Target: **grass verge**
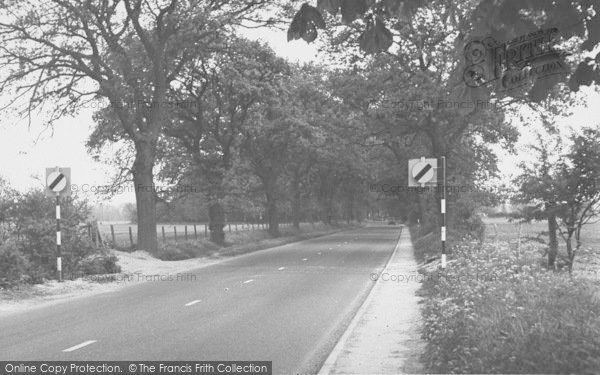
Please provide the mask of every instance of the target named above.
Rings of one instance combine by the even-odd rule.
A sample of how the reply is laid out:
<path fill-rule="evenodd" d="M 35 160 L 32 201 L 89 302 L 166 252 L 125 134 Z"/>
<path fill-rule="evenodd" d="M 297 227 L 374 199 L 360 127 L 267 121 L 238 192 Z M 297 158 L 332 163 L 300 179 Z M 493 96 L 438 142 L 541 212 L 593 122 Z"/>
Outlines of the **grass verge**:
<path fill-rule="evenodd" d="M 443 272 L 432 263 L 421 270 L 424 275 L 422 292 L 425 299 L 423 310 L 424 322 L 423 336 L 427 343 L 422 359 L 426 372 L 439 373 L 563 373 L 600 374 L 600 304 L 597 280 L 547 271 L 540 256 L 540 244 L 525 243 L 517 255 L 513 243 L 502 241 L 480 243 L 468 237 L 453 240 L 448 266 Z M 421 236 L 411 227 L 416 254 L 424 258 L 437 248 L 427 236 Z"/>
<path fill-rule="evenodd" d="M 155 255 L 158 259 L 165 260 L 181 260 L 194 258 L 232 256 L 238 255 L 265 249 L 320 236 L 347 229 L 358 226 L 355 224 L 328 225 L 319 223 L 312 226 L 302 226 L 298 229 L 291 227 L 280 228 L 281 236 L 273 239 L 266 230 L 241 231 L 226 234 L 226 247 L 220 247 L 207 240 L 192 240 L 175 242 L 171 241 L 160 243 L 158 251 Z"/>

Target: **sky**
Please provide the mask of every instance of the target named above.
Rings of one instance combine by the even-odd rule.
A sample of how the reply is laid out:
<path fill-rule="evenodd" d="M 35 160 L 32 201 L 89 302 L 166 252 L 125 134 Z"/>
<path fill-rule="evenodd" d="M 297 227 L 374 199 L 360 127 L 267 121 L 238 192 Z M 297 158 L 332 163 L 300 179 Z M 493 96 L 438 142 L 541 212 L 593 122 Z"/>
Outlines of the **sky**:
<path fill-rule="evenodd" d="M 58 166 L 71 168 L 72 184 L 77 185 L 80 191 L 87 190 L 87 194 L 81 194 L 90 199 L 92 203 L 119 204 L 135 201 L 134 194 L 126 192 L 115 197 L 109 201 L 103 201 L 105 197 L 88 192 L 94 186 L 108 185 L 112 174 L 108 166 L 94 161 L 87 153 L 84 145 L 94 124 L 92 120 L 93 109 L 83 109 L 75 118 L 64 118 L 57 122 L 53 129 L 48 129 L 40 119 L 35 119 L 28 130 L 26 122 L 12 119 L 0 119 L 0 158 L 2 162 L 0 176 L 8 180 L 15 189 L 23 191 L 36 187 L 42 187 L 46 167 Z M 301 40 L 287 43 L 286 31 L 270 31 L 251 29 L 244 34 L 251 39 L 260 39 L 270 44 L 277 54 L 291 61 L 308 62 L 317 60 L 317 47 L 313 44 L 309 45 Z M 494 148 L 499 158 L 499 165 L 502 175 L 509 179 L 517 171 L 516 167 L 521 160 L 531 160 L 533 156 L 528 153 L 526 146 L 533 138 L 533 132 L 540 124 L 522 124 L 520 128 L 522 135 L 517 145 L 518 155 L 510 155 L 498 146 Z M 562 129 L 567 129 L 574 124 L 594 125 L 600 122 L 600 93 L 584 88 L 584 94 L 588 96 L 588 107 L 574 108 L 574 116 L 559 122 Z"/>

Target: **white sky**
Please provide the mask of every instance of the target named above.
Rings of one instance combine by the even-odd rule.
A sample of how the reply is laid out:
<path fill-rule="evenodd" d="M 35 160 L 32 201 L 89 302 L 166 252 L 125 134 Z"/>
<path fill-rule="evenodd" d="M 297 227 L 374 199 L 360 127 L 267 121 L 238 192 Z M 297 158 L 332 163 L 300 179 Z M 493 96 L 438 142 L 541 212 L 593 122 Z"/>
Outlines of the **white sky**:
<path fill-rule="evenodd" d="M 45 168 L 54 166 L 71 167 L 72 183 L 81 186 L 85 184 L 92 185 L 106 185 L 109 181 L 110 172 L 107 166 L 93 161 L 86 151 L 84 145 L 93 125 L 92 116 L 93 109 L 85 109 L 75 118 L 65 118 L 55 124 L 54 131 L 46 129 L 41 121 L 34 122 L 29 130 L 23 121 L 1 119 L 0 127 L 0 159 L 2 163 L 0 175 L 7 179 L 15 188 L 24 191 L 34 187 L 43 186 L 42 180 L 45 172 Z M 313 44 L 309 45 L 303 41 L 286 42 L 286 31 L 249 30 L 244 34 L 253 39 L 262 39 L 270 44 L 278 54 L 292 61 L 308 62 L 317 59 L 317 47 Z M 571 124 L 594 125 L 600 121 L 600 96 L 597 92 L 589 93 L 589 108 L 576 108 L 576 114 L 564 123 L 565 129 Z M 500 168 L 502 173 L 509 176 L 516 171 L 515 167 L 522 158 L 528 158 L 523 146 L 532 139 L 527 134 L 533 127 L 523 126 L 521 130 L 524 134 L 517 146 L 521 153 L 515 156 L 505 154 L 502 150 L 497 149 L 500 160 Z M 113 203 L 117 204 L 135 201 L 133 193 L 124 193 L 105 203 Z M 89 193 L 88 198 L 97 203 L 101 202 L 101 197 Z"/>

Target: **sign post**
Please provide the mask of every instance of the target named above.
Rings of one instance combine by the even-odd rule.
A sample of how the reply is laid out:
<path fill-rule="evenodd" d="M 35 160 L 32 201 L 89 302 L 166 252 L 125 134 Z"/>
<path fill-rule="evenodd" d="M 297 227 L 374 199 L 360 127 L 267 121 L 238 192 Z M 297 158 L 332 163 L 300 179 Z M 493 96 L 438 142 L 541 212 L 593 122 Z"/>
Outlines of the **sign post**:
<path fill-rule="evenodd" d="M 60 199 L 61 195 L 69 196 L 71 192 L 70 185 L 70 168 L 62 168 L 57 167 L 53 168 L 46 168 L 46 195 L 55 196 L 56 202 L 56 251 L 57 261 L 56 265 L 57 269 L 57 278 L 59 282 L 62 282 L 62 261 L 61 238 L 61 224 L 60 226 L 61 212 Z"/>
<path fill-rule="evenodd" d="M 60 207 L 60 195 L 58 192 L 56 195 L 56 239 L 57 267 L 58 281 L 62 283 L 62 263 L 61 242 L 61 237 L 60 216 L 61 212 Z"/>
<path fill-rule="evenodd" d="M 408 162 L 408 187 L 414 187 L 436 186 L 439 189 L 439 177 L 438 158 L 428 158 L 422 157 L 419 159 L 410 159 Z M 445 245 L 446 239 L 446 161 L 445 156 L 441 156 L 441 163 L 442 175 L 441 179 L 442 191 L 440 203 L 441 219 L 441 265 L 442 269 L 446 268 L 446 249 Z"/>
<path fill-rule="evenodd" d="M 442 195 L 440 204 L 441 204 L 442 225 L 441 228 L 441 265 L 442 269 L 446 269 L 446 250 L 445 246 L 446 238 L 446 161 L 445 156 L 441 156 L 442 172 Z"/>

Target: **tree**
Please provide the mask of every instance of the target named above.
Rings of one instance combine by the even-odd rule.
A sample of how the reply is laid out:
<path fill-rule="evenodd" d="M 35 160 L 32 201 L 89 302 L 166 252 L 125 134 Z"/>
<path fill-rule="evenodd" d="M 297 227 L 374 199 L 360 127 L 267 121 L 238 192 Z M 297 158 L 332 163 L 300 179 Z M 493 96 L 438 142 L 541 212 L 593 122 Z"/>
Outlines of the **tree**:
<path fill-rule="evenodd" d="M 600 14 L 597 2 L 590 0 L 559 0 L 551 2 L 543 0 L 522 1 L 516 0 L 473 0 L 461 2 L 429 0 L 316 0 L 316 7 L 305 2 L 297 11 L 288 29 L 288 40 L 303 39 L 310 43 L 317 39 L 318 34 L 317 29 L 326 29 L 326 18 L 334 27 L 341 25 L 336 22 L 339 13 L 346 37 L 367 54 L 385 52 L 392 48 L 398 37 L 396 30 L 407 25 L 423 10 L 436 3 L 443 7 L 437 15 L 441 17 L 445 28 L 467 28 L 472 31 L 464 33 L 462 39 L 466 40 L 471 36 L 488 36 L 500 41 L 507 41 L 519 36 L 541 29 L 556 27 L 565 32 L 565 37 L 576 36 L 582 38 L 581 48 L 592 52 L 600 40 Z M 581 58 L 576 70 L 571 79 L 571 87 L 574 91 L 582 84 L 586 85 L 595 82 L 600 82 L 600 67 L 590 68 L 590 58 Z M 549 91 L 553 85 L 549 85 L 545 90 Z"/>
<path fill-rule="evenodd" d="M 13 90 L 14 98 L 9 105 L 21 104 L 24 112 L 30 119 L 34 111 L 43 109 L 44 104 L 51 101 L 55 109 L 50 112 L 50 123 L 64 115 L 76 112 L 83 103 L 102 98 L 106 99 L 119 124 L 119 131 L 135 146 L 135 159 L 131 167 L 136 193 L 138 217 L 138 247 L 152 251 L 156 250 L 156 220 L 153 170 L 156 160 L 157 142 L 166 117 L 167 94 L 173 82 L 185 66 L 198 55 L 216 48 L 215 42 L 219 34 L 231 26 L 242 24 L 251 14 L 269 2 L 260 0 L 248 1 L 111 0 L 76 1 L 52 0 L 43 2 L 26 0 L 3 2 L 0 11 L 0 31 L 2 48 L 0 64 L 6 72 L 1 84 L 4 91 Z"/>
<path fill-rule="evenodd" d="M 279 236 L 279 213 L 278 206 L 283 199 L 283 189 L 281 179 L 290 160 L 294 157 L 292 153 L 293 145 L 304 137 L 310 137 L 311 133 L 303 113 L 297 105 L 293 93 L 293 82 L 288 81 L 278 91 L 278 95 L 256 109 L 253 114 L 251 125 L 242 130 L 243 136 L 240 142 L 240 150 L 239 157 L 258 179 L 265 198 L 265 211 L 269 226 L 269 233 L 275 237 Z"/>
<path fill-rule="evenodd" d="M 200 57 L 182 72 L 178 87 L 170 93 L 175 100 L 191 104 L 177 108 L 173 113 L 173 122 L 163 130 L 168 138 L 164 141 L 171 144 L 170 151 L 164 157 L 165 166 L 162 176 L 177 180 L 184 178 L 190 179 L 202 187 L 208 199 L 211 236 L 212 241 L 222 244 L 224 240 L 225 211 L 223 206 L 224 192 L 223 183 L 224 175 L 232 166 L 236 145 L 249 121 L 249 117 L 254 108 L 275 96 L 277 88 L 282 77 L 288 74 L 289 66 L 267 46 L 261 43 L 232 35 L 225 39 L 223 49 L 217 53 Z"/>
<path fill-rule="evenodd" d="M 542 135 L 538 132 L 536 144 L 529 147 L 536 152 L 537 161 L 529 165 L 523 162 L 520 166 L 523 172 L 514 180 L 519 190 L 515 200 L 526 205 L 518 216 L 526 221 L 537 220 L 547 220 L 549 241 L 548 246 L 548 267 L 555 269 L 558 252 L 558 205 L 559 201 L 558 182 L 555 178 L 556 167 L 560 161 L 560 155 L 563 147 L 560 136 L 553 134 Z"/>
<path fill-rule="evenodd" d="M 461 65 L 462 53 L 456 46 L 464 27 L 460 25 L 445 25 L 444 12 L 447 4 L 442 1 L 432 1 L 427 4 L 412 18 L 393 25 L 397 39 L 395 48 L 384 54 L 379 54 L 363 61 L 357 62 L 354 70 L 339 74 L 336 95 L 363 117 L 368 126 L 362 143 L 371 148 L 381 147 L 394 156 L 398 167 L 404 170 L 409 158 L 420 155 L 445 156 L 448 164 L 448 176 L 453 178 L 458 185 L 474 184 L 494 176 L 496 169 L 496 162 L 489 145 L 500 143 L 510 150 L 518 135 L 516 128 L 505 121 L 500 102 L 479 101 L 471 96 L 461 83 L 462 76 Z M 427 227 L 437 226 L 440 197 L 432 194 L 418 194 L 418 215 Z M 352 52 L 346 52 L 355 42 L 349 36 L 336 53 L 359 58 Z M 456 201 L 456 193 L 447 197 L 452 204 Z M 407 185 L 405 180 L 398 180 L 397 184 Z M 449 214 L 453 215 L 458 210 L 451 210 Z"/>
<path fill-rule="evenodd" d="M 558 183 L 558 204 L 557 215 L 560 219 L 561 229 L 559 226 L 559 231 L 565 242 L 567 253 L 567 263 L 570 271 L 572 270 L 575 257 L 582 243 L 581 236 L 581 231 L 584 225 L 591 223 L 593 219 L 600 214 L 600 128 L 585 128 L 579 135 L 573 134 L 571 138 L 572 143 L 570 150 L 565 159 L 559 166 L 555 179 Z M 571 242 L 575 237 L 575 247 Z"/>

